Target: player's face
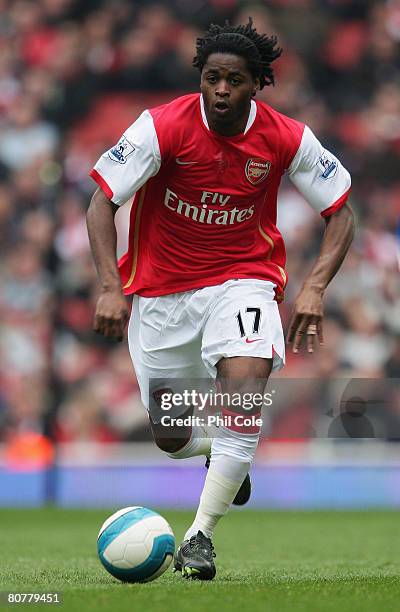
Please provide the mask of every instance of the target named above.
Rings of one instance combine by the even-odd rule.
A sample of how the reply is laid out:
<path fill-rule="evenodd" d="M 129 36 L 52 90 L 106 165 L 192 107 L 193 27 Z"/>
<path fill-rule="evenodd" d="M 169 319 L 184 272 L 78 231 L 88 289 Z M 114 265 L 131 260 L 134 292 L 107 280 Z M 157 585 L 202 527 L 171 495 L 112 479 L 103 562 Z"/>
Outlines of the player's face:
<path fill-rule="evenodd" d="M 201 90 L 203 97 L 207 119 L 211 129 L 225 135 L 233 135 L 242 133 L 246 126 L 250 109 L 251 98 L 259 87 L 259 80 L 253 78 L 247 67 L 246 60 L 239 56 L 226 53 L 212 53 L 203 68 L 201 76 Z"/>

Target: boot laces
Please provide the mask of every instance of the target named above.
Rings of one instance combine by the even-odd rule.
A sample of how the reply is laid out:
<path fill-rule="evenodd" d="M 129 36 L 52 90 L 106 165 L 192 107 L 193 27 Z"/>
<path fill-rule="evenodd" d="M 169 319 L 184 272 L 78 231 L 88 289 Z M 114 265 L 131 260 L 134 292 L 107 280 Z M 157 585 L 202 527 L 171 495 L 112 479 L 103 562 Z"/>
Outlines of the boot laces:
<path fill-rule="evenodd" d="M 190 546 L 194 551 L 198 551 L 205 548 L 209 548 L 212 555 L 212 557 L 216 557 L 211 539 L 207 538 L 199 531 L 198 534 L 191 537 L 189 541 Z"/>

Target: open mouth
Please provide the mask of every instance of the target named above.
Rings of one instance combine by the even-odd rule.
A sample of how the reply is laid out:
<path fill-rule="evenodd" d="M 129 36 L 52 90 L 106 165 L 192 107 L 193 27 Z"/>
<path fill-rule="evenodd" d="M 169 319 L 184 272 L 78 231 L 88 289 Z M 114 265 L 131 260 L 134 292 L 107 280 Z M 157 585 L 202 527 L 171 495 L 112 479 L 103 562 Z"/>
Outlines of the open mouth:
<path fill-rule="evenodd" d="M 214 106 L 215 110 L 219 113 L 225 113 L 229 111 L 230 109 L 229 105 L 226 102 L 222 101 L 217 101 Z"/>

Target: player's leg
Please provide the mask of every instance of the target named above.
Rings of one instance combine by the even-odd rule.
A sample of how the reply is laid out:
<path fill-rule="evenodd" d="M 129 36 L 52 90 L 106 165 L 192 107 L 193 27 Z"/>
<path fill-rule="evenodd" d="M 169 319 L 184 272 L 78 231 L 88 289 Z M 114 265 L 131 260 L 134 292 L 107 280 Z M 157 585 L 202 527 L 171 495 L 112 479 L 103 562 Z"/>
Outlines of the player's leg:
<path fill-rule="evenodd" d="M 272 369 L 280 369 L 284 362 L 284 340 L 279 314 L 271 286 L 261 281 L 232 281 L 221 286 L 220 300 L 216 299 L 203 334 L 203 358 L 211 374 L 217 371 L 222 391 L 229 393 L 231 398 L 246 394 L 263 393 L 266 382 Z M 234 405 L 224 406 L 226 415 L 232 417 L 232 424 L 226 419 L 227 424 L 219 428 L 219 435 L 212 442 L 210 466 L 194 522 L 187 532 L 183 543 L 178 550 L 175 565 L 179 569 L 189 568 L 191 576 L 193 568 L 199 572 L 196 576 L 211 580 L 215 573 L 215 568 L 211 553 L 211 539 L 215 525 L 227 511 L 248 472 L 257 447 L 259 436 L 259 426 L 238 427 L 235 415 L 257 415 L 260 406 L 245 411 L 243 406 Z M 206 550 L 201 561 L 198 550 Z M 209 543 L 208 552 L 204 544 L 204 536 Z"/>
<path fill-rule="evenodd" d="M 175 459 L 210 454 L 211 442 L 203 428 L 199 426 L 166 426 L 162 424 L 162 417 L 166 415 L 183 418 L 191 414 L 191 407 L 185 406 L 164 411 L 162 407 L 163 397 L 180 390 L 185 380 L 208 375 L 200 356 L 200 332 L 195 323 L 188 318 L 186 305 L 191 292 L 184 293 L 154 298 L 141 298 L 135 295 L 128 331 L 128 339 L 130 352 L 141 392 L 142 401 L 148 412 L 149 420 L 155 442 L 160 449 Z"/>
<path fill-rule="evenodd" d="M 194 521 L 186 535 L 186 539 L 200 530 L 210 538 L 219 519 L 226 513 L 237 494 L 250 469 L 259 440 L 260 430 L 259 422 L 261 417 L 260 406 L 248 406 L 249 398 L 256 394 L 261 396 L 272 368 L 272 359 L 244 357 L 223 358 L 217 365 L 221 391 L 227 397 L 235 398 L 234 405 L 225 403 L 222 413 L 225 418 L 224 425 L 219 428 L 219 435 L 212 441 L 210 466 L 197 513 Z M 245 397 L 243 404 L 249 407 L 244 408 L 238 404 L 238 397 Z"/>
<path fill-rule="evenodd" d="M 181 571 L 183 576 L 211 580 L 216 574 L 212 541 L 213 531 L 220 518 L 225 515 L 246 479 L 257 448 L 260 432 L 260 425 L 239 425 L 234 423 L 245 418 L 256 422 L 260 416 L 260 407 L 253 407 L 249 410 L 237 405 L 227 405 L 222 413 L 231 417 L 230 421 L 226 419 L 227 424 L 219 428 L 219 435 L 213 439 L 211 449 L 211 460 L 196 516 L 175 556 L 175 569 Z M 247 398 L 254 394 L 263 394 L 265 385 L 272 368 L 272 359 L 244 357 L 222 358 L 217 366 L 221 392 L 226 395 L 237 398 L 241 396 Z"/>

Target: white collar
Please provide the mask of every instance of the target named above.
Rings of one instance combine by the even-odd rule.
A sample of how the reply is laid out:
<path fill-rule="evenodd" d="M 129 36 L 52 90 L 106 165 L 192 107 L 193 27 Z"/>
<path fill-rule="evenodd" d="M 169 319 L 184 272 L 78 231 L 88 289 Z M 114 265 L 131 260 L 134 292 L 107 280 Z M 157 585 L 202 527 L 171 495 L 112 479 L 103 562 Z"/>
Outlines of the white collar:
<path fill-rule="evenodd" d="M 257 106 L 254 100 L 252 98 L 251 102 L 251 106 L 247 123 L 244 132 L 245 135 L 254 123 L 257 113 Z M 200 94 L 200 105 L 203 122 L 207 129 L 210 129 L 208 123 L 205 111 L 204 104 L 203 96 Z"/>

